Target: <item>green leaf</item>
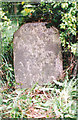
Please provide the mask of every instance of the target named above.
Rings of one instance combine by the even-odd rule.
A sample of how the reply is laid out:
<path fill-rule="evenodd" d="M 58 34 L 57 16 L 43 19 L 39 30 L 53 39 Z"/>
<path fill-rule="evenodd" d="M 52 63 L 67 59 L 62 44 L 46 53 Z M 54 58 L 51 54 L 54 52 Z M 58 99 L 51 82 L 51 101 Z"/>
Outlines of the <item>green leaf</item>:
<path fill-rule="evenodd" d="M 63 9 L 66 8 L 68 8 L 68 3 L 62 3 L 61 6 Z"/>

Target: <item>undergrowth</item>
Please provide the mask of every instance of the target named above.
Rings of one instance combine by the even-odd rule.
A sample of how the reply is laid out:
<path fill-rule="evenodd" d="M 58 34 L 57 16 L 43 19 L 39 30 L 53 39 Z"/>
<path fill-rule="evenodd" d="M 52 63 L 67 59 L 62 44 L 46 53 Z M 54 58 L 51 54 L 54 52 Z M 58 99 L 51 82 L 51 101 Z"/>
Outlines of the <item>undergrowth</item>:
<path fill-rule="evenodd" d="M 73 77 L 69 82 L 68 76 L 67 74 L 64 82 L 59 82 L 55 80 L 54 79 L 54 84 L 49 83 L 49 84 L 42 86 L 37 85 L 39 84 L 34 85 L 31 89 L 16 89 L 15 91 L 11 92 L 8 93 L 8 92 L 1 89 L 1 96 L 0 98 L 2 102 L 0 104 L 0 113 L 2 118 L 35 118 L 71 118 L 75 119 L 76 117 L 76 85 L 77 79 L 76 79 Z"/>

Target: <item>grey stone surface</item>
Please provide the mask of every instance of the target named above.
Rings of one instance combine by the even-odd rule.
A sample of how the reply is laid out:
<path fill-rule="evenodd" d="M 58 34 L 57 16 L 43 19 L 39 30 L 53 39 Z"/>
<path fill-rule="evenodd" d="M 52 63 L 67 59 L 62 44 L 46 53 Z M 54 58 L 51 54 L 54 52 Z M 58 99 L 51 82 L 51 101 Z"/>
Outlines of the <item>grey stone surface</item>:
<path fill-rule="evenodd" d="M 38 82 L 39 85 L 42 85 L 46 83 L 54 81 L 52 80 L 54 79 L 58 79 L 58 78 L 62 73 L 63 68 L 62 67 L 62 62 L 61 47 L 61 43 L 59 38 L 59 34 L 58 30 L 54 27 L 47 28 L 46 25 L 46 23 L 27 23 L 23 25 L 15 32 L 13 41 L 14 49 L 13 47 L 14 59 L 14 66 L 15 76 L 16 82 L 20 84 L 19 87 L 22 88 L 29 88 L 37 82 Z"/>

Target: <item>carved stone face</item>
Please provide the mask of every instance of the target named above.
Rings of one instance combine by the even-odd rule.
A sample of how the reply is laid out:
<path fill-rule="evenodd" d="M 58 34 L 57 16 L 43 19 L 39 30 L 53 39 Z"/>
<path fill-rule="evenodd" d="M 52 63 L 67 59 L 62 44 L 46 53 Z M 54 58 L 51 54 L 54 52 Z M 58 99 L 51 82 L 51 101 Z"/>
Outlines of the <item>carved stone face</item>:
<path fill-rule="evenodd" d="M 54 81 L 52 80 L 54 79 L 58 79 L 58 78 L 62 73 L 63 67 L 62 69 L 62 64 L 61 47 L 61 42 L 60 42 L 58 30 L 54 27 L 47 28 L 45 24 L 47 23 L 29 23 L 22 25 L 17 31 L 14 35 L 13 43 L 14 45 L 13 51 L 14 55 L 14 66 L 15 76 L 16 82 L 20 83 L 20 88 L 28 88 L 33 86 L 37 81 L 39 85 L 42 85 L 46 83 Z"/>

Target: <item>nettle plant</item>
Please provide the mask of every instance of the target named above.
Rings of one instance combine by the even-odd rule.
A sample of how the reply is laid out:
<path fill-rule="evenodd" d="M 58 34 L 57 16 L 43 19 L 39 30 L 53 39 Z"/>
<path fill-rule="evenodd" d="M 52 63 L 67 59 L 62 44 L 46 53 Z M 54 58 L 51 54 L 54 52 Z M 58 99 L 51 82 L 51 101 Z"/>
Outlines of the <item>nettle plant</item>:
<path fill-rule="evenodd" d="M 1 63 L 0 63 L 1 65 L 0 69 L 1 67 L 1 74 L 2 78 L 1 76 L 2 81 L 2 85 L 6 85 L 7 82 L 7 86 L 11 87 L 12 85 L 13 80 L 14 82 L 14 77 L 13 62 L 13 42 L 12 41 L 14 32 L 16 31 L 18 27 L 16 23 L 11 21 L 6 15 L 6 14 L 2 9 L 1 7 L 0 10 L 0 16 L 1 20 L 0 23 L 1 37 L 1 42 L 2 40 L 1 44 L 2 48 L 1 46 L 1 56 L 0 54 L 1 59 Z"/>
<path fill-rule="evenodd" d="M 62 43 L 62 44 L 65 48 L 66 45 L 68 45 L 68 49 L 72 48 L 71 49 L 71 53 L 72 51 L 75 56 L 76 52 L 76 37 L 75 39 L 76 33 L 76 27 L 77 23 L 76 18 L 76 2 L 71 2 L 73 3 L 69 2 L 67 3 L 63 3 L 61 4 L 61 8 L 64 9 L 62 10 L 67 12 L 63 12 L 61 15 L 62 17 L 61 21 L 63 22 L 60 24 L 61 31 L 62 30 L 60 35 L 61 37 L 60 36 Z"/>

